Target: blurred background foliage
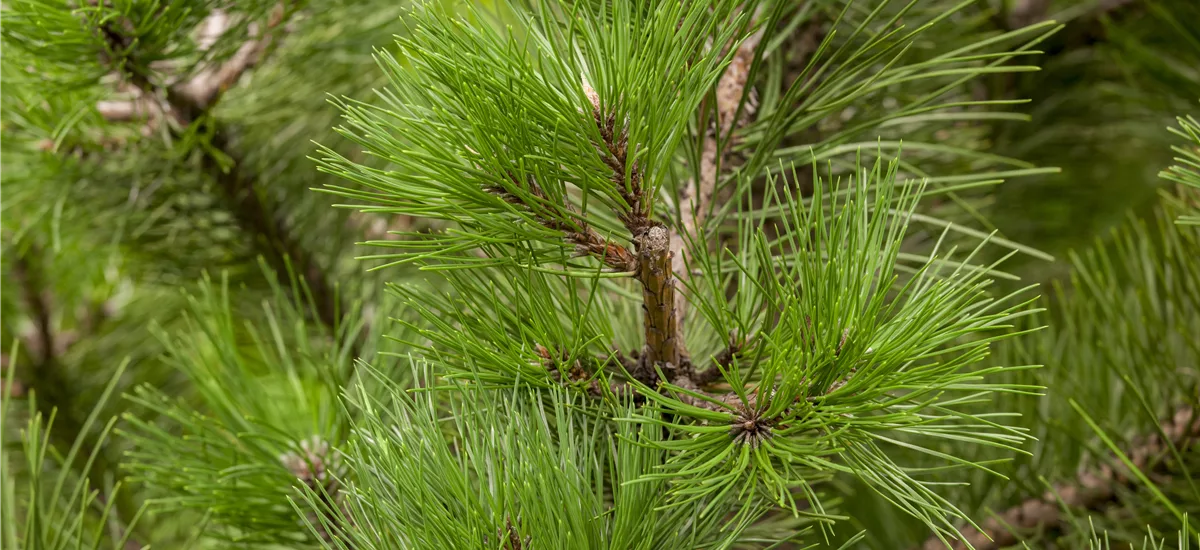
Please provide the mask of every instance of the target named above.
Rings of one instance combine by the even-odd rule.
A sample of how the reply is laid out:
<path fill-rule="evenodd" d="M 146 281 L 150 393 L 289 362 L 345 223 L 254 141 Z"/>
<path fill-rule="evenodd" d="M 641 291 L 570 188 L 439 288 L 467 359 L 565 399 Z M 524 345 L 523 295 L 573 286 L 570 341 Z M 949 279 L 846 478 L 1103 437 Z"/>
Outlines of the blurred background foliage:
<path fill-rule="evenodd" d="M 1170 184 L 1155 175 L 1172 162 L 1173 150 L 1182 140 L 1163 129 L 1176 125 L 1175 117 L 1200 109 L 1200 33 L 1194 24 L 1200 17 L 1200 4 L 1186 1 L 1088 2 L 1055 0 L 1046 2 L 1007 2 L 1012 5 L 1046 4 L 1049 16 L 1067 21 L 1066 28 L 1041 47 L 1045 52 L 1037 62 L 1043 70 L 1010 78 L 999 78 L 985 84 L 988 92 L 1028 98 L 1031 121 L 1002 125 L 994 138 L 996 151 L 1038 164 L 1062 167 L 1061 173 L 1035 176 L 1007 183 L 996 192 L 993 220 L 1012 239 L 1038 247 L 1062 259 L 1067 250 L 1086 246 L 1124 221 L 1130 212 L 1145 216 L 1157 203 L 1157 190 Z M 1024 269 L 1035 281 L 1063 277 L 1066 262 L 1052 264 L 1032 263 Z"/>

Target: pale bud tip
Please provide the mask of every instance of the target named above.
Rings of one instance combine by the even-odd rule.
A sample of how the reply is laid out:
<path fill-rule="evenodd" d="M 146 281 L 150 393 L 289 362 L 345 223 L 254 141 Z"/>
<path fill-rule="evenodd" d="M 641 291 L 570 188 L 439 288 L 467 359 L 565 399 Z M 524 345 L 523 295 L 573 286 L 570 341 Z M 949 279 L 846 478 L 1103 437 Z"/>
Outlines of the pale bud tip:
<path fill-rule="evenodd" d="M 581 78 L 581 85 L 586 96 L 596 111 L 600 111 L 600 100 L 598 94 L 590 84 L 585 76 Z"/>

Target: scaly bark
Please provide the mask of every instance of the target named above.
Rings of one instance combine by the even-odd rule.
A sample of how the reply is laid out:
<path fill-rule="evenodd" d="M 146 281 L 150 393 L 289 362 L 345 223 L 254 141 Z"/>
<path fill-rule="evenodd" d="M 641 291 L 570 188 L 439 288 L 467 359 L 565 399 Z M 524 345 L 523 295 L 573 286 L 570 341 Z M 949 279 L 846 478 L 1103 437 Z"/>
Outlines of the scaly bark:
<path fill-rule="evenodd" d="M 619 213 L 619 218 L 629 231 L 636 251 L 635 276 L 643 290 L 644 346 L 633 376 L 650 386 L 656 379 L 655 366 L 661 367 L 671 383 L 691 375 L 690 361 L 684 345 L 682 330 L 682 298 L 673 268 L 676 253 L 673 249 L 671 231 L 650 217 L 651 200 L 647 197 L 641 168 L 628 162 L 628 128 L 618 127 L 615 115 L 603 113 L 597 93 L 585 81 L 583 90 L 592 102 L 593 116 L 603 142 L 596 147 L 602 159 L 612 171 L 612 182 L 627 207 Z"/>
<path fill-rule="evenodd" d="M 668 230 L 662 226 L 651 226 L 637 241 L 639 267 L 637 276 L 643 290 L 645 350 L 643 356 L 648 366 L 661 365 L 670 382 L 689 374 L 684 364 L 683 343 L 680 336 L 677 280 L 672 269 L 673 254 L 670 249 L 670 238 Z"/>

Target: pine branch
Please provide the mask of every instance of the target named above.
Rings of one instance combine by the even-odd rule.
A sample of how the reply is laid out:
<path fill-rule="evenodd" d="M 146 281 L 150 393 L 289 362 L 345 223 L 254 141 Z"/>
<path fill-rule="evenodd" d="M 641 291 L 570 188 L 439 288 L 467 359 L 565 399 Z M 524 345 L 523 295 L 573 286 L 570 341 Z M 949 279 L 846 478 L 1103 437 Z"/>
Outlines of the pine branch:
<path fill-rule="evenodd" d="M 684 361 L 687 356 L 680 330 L 680 309 L 678 305 L 677 281 L 672 270 L 669 232 L 664 226 L 652 226 L 640 238 L 636 239 L 639 263 L 638 278 L 643 288 L 644 332 L 646 349 L 643 356 L 648 365 L 661 364 L 670 381 L 675 382 L 677 377 L 690 377 L 690 366 L 685 366 Z M 641 375 L 648 375 L 646 369 L 641 369 Z"/>
<path fill-rule="evenodd" d="M 215 179 L 238 223 L 255 237 L 270 267 L 278 273 L 287 273 L 292 266 L 302 278 L 313 300 L 319 320 L 330 329 L 336 329 L 348 308 L 344 306 L 330 277 L 308 249 L 304 247 L 283 221 L 275 206 L 262 196 L 257 176 L 247 170 L 239 152 L 232 147 L 227 129 L 219 127 L 212 129 L 208 144 L 210 149 L 201 159 L 202 169 Z M 209 111 L 242 74 L 257 64 L 272 41 L 271 31 L 282 23 L 285 10 L 282 3 L 275 7 L 262 33 L 252 30 L 252 38 L 241 46 L 232 58 L 218 66 L 205 69 L 181 84 L 167 86 L 164 91 L 130 58 L 133 41 L 116 26 L 109 24 L 101 29 L 112 50 L 127 57 L 117 64 L 140 95 L 129 104 L 111 103 L 98 106 L 103 114 L 111 120 L 125 120 L 144 114 L 154 117 L 166 113 L 179 125 L 171 129 L 178 135 Z M 206 20 L 203 39 L 209 42 L 226 31 L 230 23 L 228 16 L 218 10 Z M 355 342 L 354 356 L 360 354 L 363 334 Z M 160 93 L 166 97 L 164 105 L 149 99 L 159 97 Z"/>
<path fill-rule="evenodd" d="M 1074 483 L 1059 484 L 1039 498 L 1028 499 L 983 522 L 981 530 L 972 529 L 962 533 L 962 538 L 950 547 L 959 550 L 971 547 L 977 550 L 997 550 L 1021 542 L 1016 532 L 1037 530 L 1056 530 L 1062 527 L 1065 519 L 1061 507 L 1099 511 L 1119 503 L 1119 488 L 1134 489 L 1139 482 L 1122 466 L 1114 467 L 1104 463 L 1098 468 L 1081 473 Z M 1161 424 L 1162 432 L 1141 437 L 1127 454 L 1136 469 L 1168 476 L 1170 463 L 1162 459 L 1170 448 L 1183 449 L 1200 436 L 1200 417 L 1192 406 L 1183 406 Z M 921 546 L 925 550 L 937 550 L 946 546 L 938 537 L 931 537 Z"/>
<path fill-rule="evenodd" d="M 609 339 L 642 346 L 626 381 L 654 414 L 670 415 L 668 464 L 654 474 L 669 482 L 669 499 L 682 505 L 732 495 L 766 495 L 786 508 L 796 485 L 832 473 L 831 458 L 809 461 L 807 457 L 843 457 L 849 468 L 928 524 L 949 526 L 959 512 L 926 485 L 908 476 L 871 438 L 886 431 L 901 430 L 934 440 L 941 437 L 1012 448 L 1025 434 L 980 418 L 935 414 L 943 387 L 966 394 L 1009 388 L 980 381 L 972 368 L 991 341 L 1010 336 L 994 332 L 1023 309 L 1013 293 L 992 308 L 990 269 L 966 269 L 978 248 L 958 264 L 950 252 L 930 256 L 909 285 L 895 289 L 901 244 L 921 190 L 899 181 L 900 161 L 855 167 L 851 184 L 824 192 L 815 177 L 811 202 L 769 178 L 763 205 L 738 220 L 748 231 L 779 219 L 779 238 L 749 240 L 734 251 L 733 266 L 716 268 L 705 281 L 723 281 L 729 274 L 749 280 L 735 303 L 717 283 L 704 299 L 705 330 L 738 327 L 754 335 L 755 365 L 730 371 L 730 388 L 701 387 L 679 333 L 683 320 L 670 228 L 652 215 L 688 124 L 737 51 L 720 53 L 745 28 L 746 12 L 718 33 L 680 33 L 678 21 L 717 21 L 692 3 L 681 18 L 674 3 L 658 4 L 656 20 L 618 4 L 600 6 L 599 20 L 571 14 L 567 34 L 529 32 L 530 42 L 432 10 L 416 13 L 412 39 L 402 40 L 403 59 L 380 56 L 394 89 L 380 95 L 383 105 L 342 101 L 351 128 L 341 132 L 393 167 L 363 166 L 327 148 L 322 168 L 365 188 L 332 190 L 379 211 L 461 222 L 461 232 L 418 242 L 419 252 L 390 255 L 399 262 L 429 262 L 443 271 L 456 292 L 438 297 L 416 287 L 399 289 L 428 325 L 410 324 L 421 336 L 407 339 L 450 378 L 484 388 L 578 389 L 594 380 L 602 392 L 606 365 L 579 366 Z M 599 282 L 581 270 L 557 270 L 563 241 L 587 242 L 583 216 L 590 224 L 627 234 L 642 295 L 595 299 Z M 827 77 L 811 63 L 770 113 L 832 112 L 858 69 L 813 94 L 803 90 Z M 795 126 L 783 116 L 771 119 L 753 148 L 760 167 Z M 731 101 L 719 108 L 714 134 L 733 134 L 739 107 Z M 640 298 L 643 318 L 640 336 L 621 325 Z M 662 56 L 662 50 L 633 48 L 639 42 L 697 55 Z M 639 414 L 633 420 L 655 430 L 664 424 Z M 947 427 L 927 430 L 926 409 Z M 748 83 L 741 79 L 737 102 L 742 105 Z M 482 262 L 464 251 L 483 248 Z M 664 74 L 671 76 L 670 89 L 660 92 Z M 970 400 L 945 400 L 948 409 Z M 535 64 L 523 56 L 536 48 Z M 725 14 L 738 8 L 726 1 Z"/>
<path fill-rule="evenodd" d="M 753 114 L 753 101 L 747 101 L 742 112 L 743 100 L 755 54 L 764 34 L 764 29 L 759 29 L 741 42 L 725 72 L 718 82 L 716 90 L 716 119 L 712 133 L 706 133 L 702 139 L 702 153 L 699 163 L 699 177 L 689 180 L 680 194 L 679 211 L 682 222 L 682 233 L 702 239 L 703 235 L 696 233 L 709 213 L 720 172 L 727 167 L 727 156 L 735 141 L 732 132 L 745 125 Z M 675 273 L 685 273 L 684 258 L 681 253 L 675 261 Z M 681 242 L 679 249 L 683 249 Z"/>
<path fill-rule="evenodd" d="M 424 243 L 431 249 L 443 241 L 442 251 L 495 242 L 498 232 L 515 244 L 527 240 L 555 246 L 557 236 L 573 246 L 577 254 L 598 258 L 606 268 L 633 275 L 642 289 L 643 337 L 635 376 L 650 387 L 661 368 L 669 382 L 691 377 L 691 364 L 680 330 L 683 325 L 682 297 L 673 267 L 676 261 L 667 224 L 653 216 L 662 182 L 667 178 L 669 161 L 686 132 L 686 123 L 721 75 L 718 69 L 733 56 L 705 43 L 731 44 L 746 20 L 731 0 L 718 8 L 672 4 L 644 12 L 613 8 L 615 14 L 685 51 L 696 51 L 700 55 L 665 58 L 646 49 L 609 48 L 625 41 L 598 38 L 612 31 L 599 21 L 588 21 L 586 33 L 598 39 L 577 43 L 591 59 L 590 67 L 561 67 L 581 83 L 569 100 L 534 68 L 508 64 L 494 47 L 508 39 L 483 28 L 465 34 L 428 10 L 420 13 L 419 38 L 400 41 L 419 69 L 411 72 L 392 59 L 384 62 L 400 95 L 384 98 L 397 109 L 383 112 L 363 103 L 347 102 L 342 105 L 357 132 L 344 134 L 377 153 L 380 149 L 378 118 L 413 109 L 400 123 L 405 140 L 414 148 L 400 158 L 385 154 L 401 168 L 395 181 L 329 150 L 324 169 L 394 197 L 386 211 L 459 222 L 463 211 L 473 226 L 466 234 Z M 556 121 L 545 108 L 560 109 L 581 126 L 559 138 L 547 139 Z M 610 212 L 626 231 L 619 243 L 589 229 L 589 224 L 612 231 L 608 216 L 590 211 L 598 206 Z M 462 145 L 451 163 L 429 163 L 411 152 L 419 149 L 441 157 L 446 142 Z M 430 261 L 441 252 L 391 255 L 401 262 Z M 540 37 L 566 47 L 576 39 L 553 32 Z M 576 189 L 584 193 L 577 212 L 567 204 L 565 196 Z M 333 191 L 360 201 L 382 198 L 376 193 Z M 459 57 L 478 59 L 482 67 L 465 72 Z M 487 140 L 477 140 L 480 129 L 502 121 Z M 648 80 L 651 73 L 680 77 L 678 82 Z M 535 261 L 546 264 L 556 259 L 534 251 Z M 424 109 L 425 104 L 449 106 L 449 112 Z M 461 162 L 474 168 L 468 175 L 455 165 Z M 535 109 L 524 116 L 512 109 Z M 498 198 L 518 208 L 501 207 Z"/>
<path fill-rule="evenodd" d="M 721 169 L 727 165 L 727 155 L 734 141 L 733 131 L 744 124 L 753 112 L 752 103 L 743 103 L 751 67 L 764 33 L 760 28 L 741 42 L 716 86 L 716 121 L 713 135 L 704 134 L 699 178 L 689 180 L 680 194 L 678 207 L 682 226 L 672 232 L 651 220 L 644 209 L 648 202 L 642 198 L 642 174 L 636 165 L 630 170 L 626 163 L 628 131 L 616 132 L 614 116 L 602 113 L 598 94 L 585 81 L 583 89 L 593 105 L 593 114 L 603 139 L 602 158 L 613 171 L 613 180 L 630 209 L 620 217 L 633 236 L 638 250 L 637 276 L 643 287 L 644 331 L 646 347 L 635 373 L 640 381 L 647 384 L 654 379 L 653 365 L 662 364 L 670 382 L 698 389 L 693 367 L 684 345 L 683 321 L 686 317 L 688 305 L 686 295 L 679 291 L 680 282 L 676 277 L 687 276 L 687 250 L 685 238 L 697 243 L 704 243 L 703 222 L 710 209 Z M 628 172 L 630 183 L 626 187 L 624 179 Z"/>
<path fill-rule="evenodd" d="M 689 248 L 684 245 L 682 235 L 688 235 L 696 243 L 705 243 L 705 236 L 702 230 L 705 218 L 711 211 L 713 198 L 721 174 L 729 170 L 729 154 L 736 141 L 735 132 L 750 122 L 755 110 L 753 92 L 743 103 L 751 66 L 766 29 L 759 29 L 741 42 L 726 71 L 718 82 L 716 93 L 716 120 L 711 134 L 706 134 L 703 139 L 699 178 L 689 180 L 680 194 L 679 211 L 683 230 L 672 235 L 673 269 L 678 276 L 686 277 L 690 274 L 687 268 Z M 803 68 L 815 53 L 824 36 L 824 28 L 818 19 L 813 19 L 795 31 L 793 37 L 800 46 L 792 63 Z M 730 368 L 734 355 L 742 351 L 747 340 L 733 337 L 724 351 L 714 357 L 715 362 L 725 368 Z M 694 374 L 691 381 L 697 389 L 721 379 L 721 370 L 714 366 Z M 686 313 L 686 297 L 680 296 L 681 308 Z"/>
<path fill-rule="evenodd" d="M 136 97 L 123 101 L 111 100 L 98 102 L 97 111 L 109 122 L 125 122 L 144 119 L 156 119 L 166 112 L 171 114 L 179 124 L 186 126 L 215 105 L 223 93 L 236 84 L 243 74 L 257 65 L 273 42 L 272 31 L 282 22 L 286 9 L 281 2 L 272 10 L 264 29 L 260 30 L 256 25 L 250 25 L 250 37 L 227 61 L 207 66 L 183 81 L 166 87 L 166 104 L 157 101 L 158 89 L 152 82 L 151 76 L 139 68 L 133 61 L 131 49 L 135 43 L 128 34 L 132 29 L 116 23 L 106 23 L 99 30 L 112 51 L 118 53 L 119 58 L 112 63 L 126 69 L 123 74 L 129 79 Z M 217 9 L 205 19 L 201 27 L 199 40 L 201 48 L 210 48 L 234 23 L 229 15 Z"/>
<path fill-rule="evenodd" d="M 615 114 L 603 114 L 598 94 L 584 81 L 584 92 L 593 103 L 593 116 L 603 142 L 597 146 L 602 160 L 613 172 L 612 181 L 625 203 L 626 210 L 619 215 L 622 222 L 635 238 L 644 233 L 654 222 L 649 216 L 650 201 L 644 201 L 643 174 L 641 169 L 638 165 L 629 166 L 627 161 L 628 147 L 628 127 L 617 128 Z M 629 178 L 629 183 L 624 182 L 627 174 Z"/>

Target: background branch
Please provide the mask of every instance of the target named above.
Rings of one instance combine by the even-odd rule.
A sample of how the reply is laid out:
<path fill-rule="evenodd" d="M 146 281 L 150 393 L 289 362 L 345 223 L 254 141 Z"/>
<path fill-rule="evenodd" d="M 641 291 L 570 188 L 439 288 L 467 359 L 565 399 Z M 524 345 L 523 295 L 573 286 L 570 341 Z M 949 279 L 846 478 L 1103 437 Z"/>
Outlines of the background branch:
<path fill-rule="evenodd" d="M 699 161 L 698 176 L 687 181 L 680 193 L 678 205 L 681 227 L 671 235 L 672 271 L 679 277 L 688 277 L 689 250 L 684 241 L 691 240 L 694 245 L 707 241 L 703 231 L 705 219 L 711 211 L 713 198 L 721 173 L 728 170 L 728 154 L 735 142 L 734 133 L 749 120 L 754 111 L 754 102 L 751 96 L 746 98 L 743 111 L 738 115 L 747 91 L 750 69 L 765 31 L 759 28 L 739 44 L 733 58 L 718 82 L 716 89 L 716 117 L 712 128 L 706 131 L 701 140 L 701 155 Z M 678 305 L 681 318 L 686 318 L 688 305 L 686 296 L 679 292 Z M 752 27 L 758 21 L 756 16 L 750 23 Z"/>
<path fill-rule="evenodd" d="M 210 125 L 208 149 L 201 159 L 201 168 L 214 179 L 239 225 L 253 235 L 269 266 L 278 273 L 296 272 L 302 279 L 313 301 L 319 322 L 336 331 L 341 324 L 341 317 L 350 310 L 342 301 L 332 279 L 310 250 L 303 246 L 284 221 L 277 208 L 262 192 L 266 184 L 246 168 L 240 152 L 232 148 L 229 130 L 208 119 L 203 122 Z M 113 121 L 128 120 L 139 115 L 157 116 L 147 106 L 156 105 L 159 111 L 167 111 L 180 127 L 172 127 L 176 135 L 214 108 L 223 93 L 247 71 L 258 63 L 272 42 L 272 31 L 283 21 L 285 11 L 283 3 L 275 5 L 263 30 L 252 27 L 250 39 L 225 63 L 202 70 L 184 82 L 161 90 L 153 84 L 149 74 L 143 72 L 133 63 L 123 63 L 123 67 L 132 67 L 126 75 L 141 95 L 127 104 L 109 103 L 99 105 L 102 114 Z M 232 21 L 222 12 L 216 11 L 203 24 L 201 42 L 210 45 L 230 27 Z M 114 51 L 125 51 L 120 47 L 130 41 L 117 29 L 109 27 L 103 33 L 112 42 Z M 353 356 L 360 355 L 364 336 L 360 333 L 354 342 Z M 152 99 L 160 96 L 165 91 L 166 104 L 157 104 Z"/>
<path fill-rule="evenodd" d="M 966 550 L 968 542 L 975 550 L 996 550 L 1020 543 L 1018 532 L 1031 532 L 1035 530 L 1059 530 L 1064 523 L 1063 507 L 1096 511 L 1118 504 L 1120 489 L 1134 489 L 1138 480 L 1122 465 L 1115 467 L 1106 463 L 1097 468 L 1081 473 L 1075 482 L 1060 484 L 1040 497 L 1028 499 L 982 522 L 980 530 L 970 529 L 962 532 L 962 539 L 950 546 L 955 550 Z M 1171 448 L 1184 449 L 1200 436 L 1200 417 L 1191 405 L 1180 408 L 1161 424 L 1162 432 L 1142 437 L 1126 455 L 1138 470 L 1151 472 L 1152 477 L 1169 475 L 1170 462 L 1164 459 Z M 922 545 L 922 550 L 937 550 L 945 548 L 945 544 L 936 537 L 931 537 Z M 1120 464 L 1114 456 L 1109 462 Z"/>
<path fill-rule="evenodd" d="M 81 395 L 74 378 L 66 370 L 67 365 L 62 361 L 74 343 L 97 332 L 106 320 L 115 315 L 114 306 L 110 301 L 100 301 L 85 309 L 77 320 L 78 329 L 71 331 L 60 331 L 55 323 L 55 302 L 41 261 L 44 257 L 42 249 L 33 244 L 18 252 L 13 264 L 13 274 L 17 280 L 18 290 L 33 322 L 31 332 L 20 336 L 24 348 L 30 357 L 29 361 L 17 361 L 23 366 L 24 375 L 15 376 L 11 396 L 19 396 L 18 390 L 33 391 L 37 410 L 47 422 L 52 418 L 51 435 L 67 449 L 79 438 L 92 439 L 93 434 L 84 433 L 85 419 L 79 417 L 73 407 L 81 401 Z M 110 476 L 117 474 L 117 467 L 111 460 L 104 445 L 95 456 L 86 475 L 94 483 L 99 484 Z M 115 505 L 121 517 L 131 517 L 134 506 L 127 496 L 122 496 Z M 141 544 L 130 533 L 125 549 L 140 548 Z M 5 354 L 3 360 L 4 368 L 15 368 L 11 364 L 12 358 Z"/>
<path fill-rule="evenodd" d="M 263 29 L 259 29 L 256 25 L 251 25 L 249 38 L 235 53 L 230 59 L 218 65 L 207 67 L 183 83 L 173 87 L 174 95 L 184 98 L 196 108 L 203 109 L 212 106 L 225 91 L 232 87 L 245 72 L 257 65 L 272 42 L 272 31 L 282 22 L 285 12 L 285 4 L 279 3 L 273 8 Z M 208 19 L 214 22 L 207 26 L 207 31 L 218 37 L 226 31 L 230 25 L 228 16 L 217 10 Z"/>

